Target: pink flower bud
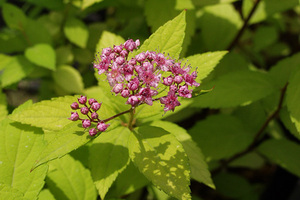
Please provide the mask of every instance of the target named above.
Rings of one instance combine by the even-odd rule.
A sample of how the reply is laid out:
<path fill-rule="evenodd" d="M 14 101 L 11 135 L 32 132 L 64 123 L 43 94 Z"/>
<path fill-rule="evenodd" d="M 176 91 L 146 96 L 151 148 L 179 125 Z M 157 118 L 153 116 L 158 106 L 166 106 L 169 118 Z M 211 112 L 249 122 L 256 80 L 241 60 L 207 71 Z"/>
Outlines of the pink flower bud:
<path fill-rule="evenodd" d="M 123 84 L 119 83 L 115 85 L 112 90 L 115 94 L 117 94 L 121 92 L 122 92 L 123 88 Z"/>
<path fill-rule="evenodd" d="M 122 45 L 118 45 L 120 46 L 114 46 L 114 52 L 119 53 L 123 50 L 123 49 Z"/>
<path fill-rule="evenodd" d="M 121 96 L 125 98 L 129 97 L 130 93 L 131 92 L 127 89 L 125 89 L 121 92 Z"/>
<path fill-rule="evenodd" d="M 131 107 L 133 107 L 139 103 L 140 101 L 137 96 L 130 96 L 127 101 L 126 104 L 129 104 L 133 106 Z"/>
<path fill-rule="evenodd" d="M 133 91 L 137 89 L 138 89 L 139 84 L 139 80 L 136 78 L 133 79 L 133 80 L 128 83 L 128 86 L 129 90 Z"/>
<path fill-rule="evenodd" d="M 89 135 L 91 136 L 95 136 L 98 132 L 97 129 L 93 128 L 92 127 L 89 131 Z"/>
<path fill-rule="evenodd" d="M 96 111 L 100 109 L 101 105 L 101 103 L 96 102 L 92 104 L 91 107 L 94 111 Z"/>
<path fill-rule="evenodd" d="M 85 120 L 82 120 L 82 126 L 83 128 L 87 128 L 91 126 L 91 121 L 87 119 L 83 119 Z"/>
<path fill-rule="evenodd" d="M 126 50 L 122 50 L 120 53 L 121 56 L 123 57 L 127 57 L 128 56 L 128 52 Z"/>
<path fill-rule="evenodd" d="M 86 107 L 82 107 L 80 110 L 82 114 L 87 115 L 89 111 L 90 110 Z"/>
<path fill-rule="evenodd" d="M 71 104 L 71 108 L 74 110 L 80 109 L 79 108 L 79 106 L 77 102 L 75 102 Z"/>
<path fill-rule="evenodd" d="M 115 61 L 118 65 L 122 65 L 125 61 L 126 60 L 122 57 L 120 56 L 116 58 Z"/>
<path fill-rule="evenodd" d="M 173 77 L 171 75 L 163 79 L 163 84 L 167 86 L 168 86 L 172 85 L 173 81 Z"/>
<path fill-rule="evenodd" d="M 124 44 L 124 48 L 128 50 L 128 51 L 132 51 L 137 48 L 137 46 L 135 42 L 131 39 L 127 40 Z"/>
<path fill-rule="evenodd" d="M 79 118 L 79 116 L 77 112 L 71 112 L 71 117 L 67 119 L 74 121 L 77 121 Z"/>
<path fill-rule="evenodd" d="M 97 100 L 93 98 L 90 98 L 88 101 L 89 105 L 91 105 L 96 102 L 97 102 Z"/>
<path fill-rule="evenodd" d="M 103 122 L 99 122 L 97 125 L 97 129 L 102 132 L 103 132 L 108 128 L 110 124 L 106 124 Z"/>
<path fill-rule="evenodd" d="M 179 84 L 183 81 L 183 77 L 179 75 L 177 75 L 176 77 L 175 75 L 174 82 L 178 84 Z"/>
<path fill-rule="evenodd" d="M 138 38 L 135 42 L 136 46 L 136 47 L 140 46 L 140 42 Z"/>
<path fill-rule="evenodd" d="M 107 47 L 109 48 L 105 48 L 102 50 L 102 54 L 107 55 L 105 56 L 109 56 L 112 50 L 110 49 L 112 48 Z"/>
<path fill-rule="evenodd" d="M 85 104 L 87 101 L 87 97 L 82 95 L 80 96 L 82 97 L 78 98 L 78 102 L 81 104 Z"/>
<path fill-rule="evenodd" d="M 91 115 L 92 120 L 93 119 L 97 119 L 98 118 L 98 114 L 95 112 L 94 111 Z"/>
<path fill-rule="evenodd" d="M 144 52 L 141 53 L 135 56 L 136 61 L 137 61 L 141 63 L 142 62 L 146 59 L 146 56 Z"/>

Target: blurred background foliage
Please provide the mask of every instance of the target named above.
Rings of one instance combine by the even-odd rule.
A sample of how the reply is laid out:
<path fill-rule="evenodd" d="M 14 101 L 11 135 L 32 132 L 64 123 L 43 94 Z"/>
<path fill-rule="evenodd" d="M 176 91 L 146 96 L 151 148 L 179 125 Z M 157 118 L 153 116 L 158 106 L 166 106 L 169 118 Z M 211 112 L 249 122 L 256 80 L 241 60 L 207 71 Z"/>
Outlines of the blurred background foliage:
<path fill-rule="evenodd" d="M 125 39 L 140 39 L 141 43 L 162 25 L 179 14 L 182 10 L 187 9 L 187 20 L 186 34 L 180 59 L 209 51 L 225 50 L 229 51 L 209 76 L 201 82 L 200 89 L 209 89 L 215 86 L 213 91 L 205 95 L 194 98 L 190 105 L 165 119 L 177 123 L 187 129 L 202 151 L 209 166 L 217 189 L 213 190 L 195 181 L 191 185 L 193 199 L 232 199 L 245 200 L 268 199 L 299 199 L 300 153 L 299 139 L 300 121 L 299 101 L 300 97 L 300 11 L 299 0 L 143 0 L 0 0 L 1 14 L 0 25 L 0 119 L 4 119 L 17 106 L 29 99 L 35 102 L 59 96 L 84 93 L 97 83 L 92 64 L 95 55 L 103 45 L 100 39 L 103 34 L 114 34 Z M 136 188 L 120 188 L 128 178 L 121 175 L 110 193 L 112 197 L 117 198 L 119 193 L 129 199 L 169 199 L 165 194 L 151 186 L 140 188 L 148 184 L 147 180 L 136 175 Z M 83 147 L 71 154 L 85 166 L 87 147 Z M 45 186 L 55 193 L 53 183 L 48 179 Z M 43 198 L 51 194 L 48 189 L 42 191 Z M 208 60 L 194 67 L 201 68 Z M 114 41 L 104 41 L 109 44 Z"/>

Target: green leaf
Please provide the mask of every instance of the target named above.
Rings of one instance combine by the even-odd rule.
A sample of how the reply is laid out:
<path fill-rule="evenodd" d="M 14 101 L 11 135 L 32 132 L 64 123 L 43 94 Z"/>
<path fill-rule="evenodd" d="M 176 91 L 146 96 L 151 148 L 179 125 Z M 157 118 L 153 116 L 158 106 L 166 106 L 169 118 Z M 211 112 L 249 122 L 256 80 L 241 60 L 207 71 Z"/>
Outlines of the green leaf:
<path fill-rule="evenodd" d="M 182 146 L 173 135 L 161 128 L 150 126 L 140 126 L 131 135 L 129 142 L 129 150 L 131 159 L 133 162 L 146 177 L 157 187 L 161 189 L 169 195 L 179 199 L 191 199 L 189 185 L 190 183 L 188 159 Z"/>
<path fill-rule="evenodd" d="M 119 45 L 125 42 L 125 41 L 122 37 L 115 34 L 107 31 L 103 31 L 99 41 L 96 46 L 96 52 L 101 52 L 103 48 L 112 47 L 115 45 Z"/>
<path fill-rule="evenodd" d="M 46 181 L 48 187 L 56 199 L 60 199 L 62 200 L 66 199 L 79 200 L 96 200 L 97 196 L 96 190 L 94 186 L 90 172 L 88 169 L 84 168 L 80 162 L 75 160 L 71 156 L 67 155 L 64 157 L 51 162 L 50 166 L 53 170 L 48 173 Z"/>
<path fill-rule="evenodd" d="M 10 119 L 26 124 L 28 124 L 46 129 L 53 130 L 60 130 L 65 126 L 69 124 L 73 123 L 73 121 L 69 120 L 70 114 L 72 110 L 71 110 L 70 106 L 72 103 L 77 101 L 77 96 L 66 96 L 64 97 L 54 98 L 51 100 L 47 100 L 34 104 L 28 108 L 19 113 L 14 114 L 10 116 Z"/>
<path fill-rule="evenodd" d="M 145 10 L 145 14 L 147 22 L 147 23 L 151 28 L 152 32 L 154 32 L 156 30 L 166 22 L 169 20 L 170 20 L 177 16 L 180 13 L 176 10 L 175 9 L 175 5 L 176 1 L 172 0 L 166 0 L 162 1 L 158 0 L 152 0 L 150 1 L 146 1 Z M 152 11 L 155 10 L 155 12 Z"/>
<path fill-rule="evenodd" d="M 64 32 L 69 41 L 82 48 L 85 48 L 87 44 L 89 34 L 88 29 L 84 23 L 80 20 L 75 18 L 68 18 L 65 24 L 64 28 Z"/>
<path fill-rule="evenodd" d="M 198 107 L 220 108 L 237 106 L 251 103 L 267 96 L 273 92 L 275 88 L 272 81 L 268 75 L 263 73 L 246 70 L 225 74 L 218 79 L 209 83 L 210 84 L 205 85 L 206 88 L 210 88 L 215 87 L 212 91 L 204 95 L 194 98 L 193 106 Z"/>
<path fill-rule="evenodd" d="M 172 57 L 177 59 L 178 58 L 181 51 L 182 47 L 181 48 L 184 39 L 185 33 L 186 22 L 185 21 L 185 15 L 186 11 L 182 11 L 179 15 L 162 26 L 146 40 L 137 52 L 136 54 L 145 51 L 154 51 L 164 53 L 164 52 L 171 56 Z"/>
<path fill-rule="evenodd" d="M 193 0 L 193 2 L 195 5 L 200 7 L 205 6 L 216 4 L 229 3 L 231 3 L 239 0 Z"/>
<path fill-rule="evenodd" d="M 114 184 L 110 189 L 107 195 L 107 198 L 110 199 L 110 197 L 118 197 L 129 194 L 145 186 L 149 183 L 149 180 L 141 173 L 140 172 L 132 162 L 130 162 L 124 171 L 121 172 L 118 176 Z M 129 180 L 128 176 L 129 177 L 131 178 Z"/>
<path fill-rule="evenodd" d="M 89 136 L 88 132 L 84 130 L 81 125 L 81 122 L 74 122 L 64 127 L 66 128 L 59 131 L 46 132 L 45 134 L 45 138 L 48 142 L 46 148 L 42 151 L 34 164 L 32 168 L 32 170 L 45 163 L 52 160 L 59 158 L 76 149 L 82 146 L 94 138 L 94 137 Z M 107 132 L 109 133 L 115 126 L 116 125 L 112 123 L 108 129 Z"/>
<path fill-rule="evenodd" d="M 1 199 L 6 200 L 25 200 L 24 196 L 23 196 L 22 192 L 18 191 L 18 190 L 11 187 L 7 184 L 0 183 L 0 195 Z"/>
<path fill-rule="evenodd" d="M 90 148 L 89 160 L 90 160 L 89 164 L 91 171 L 92 176 L 97 189 L 100 195 L 101 199 L 105 199 L 106 194 L 113 183 L 117 177 L 126 167 L 129 163 L 130 159 L 129 160 L 128 146 L 128 139 L 131 133 L 127 127 L 119 127 L 111 131 L 101 133 L 99 137 L 94 140 L 92 145 Z"/>
<path fill-rule="evenodd" d="M 3 18 L 8 27 L 15 29 L 23 30 L 26 26 L 27 18 L 23 11 L 19 8 L 12 4 L 6 3 L 5 3 L 2 8 L 2 12 Z"/>
<path fill-rule="evenodd" d="M 299 1 L 297 0 L 287 0 L 283 1 L 279 0 L 265 0 L 261 2 L 260 2 L 253 15 L 250 20 L 250 24 L 256 23 L 260 22 L 264 20 L 268 17 L 273 15 L 276 13 L 280 12 L 293 8 L 298 5 L 299 5 Z M 244 17 L 248 16 L 249 13 L 253 6 L 253 4 L 254 2 L 250 0 L 247 0 L 243 1 L 243 13 Z"/>
<path fill-rule="evenodd" d="M 98 3 L 104 0 L 83 0 L 81 8 L 84 9 L 85 9 L 90 6 L 96 3 Z"/>
<path fill-rule="evenodd" d="M 300 109 L 299 105 L 300 99 L 300 87 L 299 89 L 300 81 L 300 70 L 298 70 L 290 80 L 287 89 L 286 101 L 287 103 L 287 108 L 290 113 L 290 116 L 293 123 L 295 123 L 297 129 L 300 134 Z"/>
<path fill-rule="evenodd" d="M 13 58 L 12 56 L 9 56 L 5 54 L 0 54 L 0 70 L 4 69 L 7 64 L 9 64 Z"/>
<path fill-rule="evenodd" d="M 68 92 L 72 93 L 76 93 L 78 94 L 83 92 L 84 86 L 82 78 L 80 73 L 76 69 L 71 66 L 65 65 L 61 66 L 53 73 L 53 75 L 54 81 L 63 89 Z"/>
<path fill-rule="evenodd" d="M 0 121 L 6 117 L 8 113 L 7 108 L 7 106 L 6 95 L 4 94 L 0 91 Z"/>
<path fill-rule="evenodd" d="M 300 152 L 300 148 L 299 144 L 297 144 L 288 140 L 282 139 L 277 140 L 275 139 L 270 139 L 262 144 L 258 147 L 258 151 L 275 163 L 284 168 L 290 172 L 300 177 L 300 160 L 298 159 Z"/>
<path fill-rule="evenodd" d="M 271 67 L 270 72 L 269 72 L 275 83 L 281 88 L 283 88 L 286 83 L 288 82 L 292 75 L 294 75 L 299 68 L 300 58 L 300 53 L 299 53 L 294 54 L 294 55 L 281 60 L 275 65 Z"/>
<path fill-rule="evenodd" d="M 21 80 L 26 77 L 33 71 L 34 67 L 34 65 L 27 60 L 24 56 L 16 56 L 11 59 L 11 61 L 5 67 L 2 75 L 1 76 L 2 87 L 6 87 Z"/>
<path fill-rule="evenodd" d="M 201 151 L 201 150 L 192 139 L 185 129 L 173 123 L 165 121 L 155 121 L 150 124 L 153 126 L 160 127 L 174 135 L 177 139 L 182 145 L 188 157 L 190 166 L 191 168 L 191 177 L 199 182 L 201 182 L 212 188 L 216 188 L 215 187 L 212 181 L 211 176 L 206 163 L 204 160 L 204 157 Z"/>
<path fill-rule="evenodd" d="M 26 37 L 24 36 L 23 36 L 24 38 L 27 42 L 29 46 L 39 44 L 41 43 L 52 44 L 52 39 L 49 31 L 45 28 L 44 24 L 36 20 L 30 19 L 28 17 L 27 22 L 27 24 L 25 28 Z"/>
<path fill-rule="evenodd" d="M 74 58 L 74 56 L 72 52 L 71 46 L 67 45 L 69 46 L 62 46 L 56 49 L 56 61 L 57 65 L 69 64 L 73 62 Z"/>
<path fill-rule="evenodd" d="M 50 189 L 43 189 L 40 193 L 38 197 L 38 200 L 55 200 L 54 196 L 53 195 L 49 190 Z"/>
<path fill-rule="evenodd" d="M 227 47 L 236 35 L 242 24 L 242 21 L 239 14 L 231 4 L 217 4 L 219 5 L 209 6 L 204 8 L 204 13 L 200 19 L 200 25 L 201 27 L 203 40 L 208 50 L 222 50 L 227 48 Z"/>
<path fill-rule="evenodd" d="M 31 199 L 35 199 L 42 188 L 44 184 L 44 179 L 46 175 L 48 167 L 46 165 L 33 172 L 30 172 L 31 167 L 37 157 L 44 147 L 43 134 L 42 130 L 37 128 L 19 124 L 8 119 L 3 119 L 0 124 L 0 166 L 0 172 L 1 182 L 11 186 L 13 188 L 18 190 L 23 193 L 25 198 Z"/>
<path fill-rule="evenodd" d="M 224 173 L 225 172 L 218 174 L 214 178 L 214 179 L 218 192 L 227 197 L 229 197 L 233 199 L 243 199 L 247 196 L 250 196 L 254 191 L 251 186 L 249 182 L 244 178 L 236 174 Z"/>
<path fill-rule="evenodd" d="M 256 31 L 253 37 L 254 48 L 255 49 L 253 50 L 258 52 L 269 46 L 274 43 L 278 40 L 278 33 L 275 27 L 271 26 L 260 26 Z"/>
<path fill-rule="evenodd" d="M 280 119 L 283 123 L 285 127 L 289 130 L 291 134 L 300 140 L 300 136 L 299 132 L 296 127 L 296 123 L 293 123 L 289 113 L 286 107 L 283 107 L 280 111 Z"/>
<path fill-rule="evenodd" d="M 192 68 L 197 69 L 197 76 L 196 81 L 200 83 L 203 79 L 209 75 L 217 65 L 224 55 L 228 53 L 227 51 L 218 51 L 214 52 L 209 52 L 201 54 L 190 56 L 184 59 L 183 63 L 185 63 L 185 62 L 192 67 Z"/>
<path fill-rule="evenodd" d="M 53 47 L 47 44 L 38 44 L 28 48 L 25 50 L 25 54 L 26 58 L 35 64 L 46 68 L 51 70 L 55 70 L 56 66 L 56 55 L 54 50 Z"/>
<path fill-rule="evenodd" d="M 250 133 L 244 128 L 242 123 L 236 118 L 232 116 L 221 114 L 217 115 L 211 116 L 199 122 L 188 131 L 192 137 L 194 141 L 198 144 L 206 158 L 206 161 L 216 160 L 220 159 L 227 158 L 245 149 L 252 141 L 252 137 Z"/>

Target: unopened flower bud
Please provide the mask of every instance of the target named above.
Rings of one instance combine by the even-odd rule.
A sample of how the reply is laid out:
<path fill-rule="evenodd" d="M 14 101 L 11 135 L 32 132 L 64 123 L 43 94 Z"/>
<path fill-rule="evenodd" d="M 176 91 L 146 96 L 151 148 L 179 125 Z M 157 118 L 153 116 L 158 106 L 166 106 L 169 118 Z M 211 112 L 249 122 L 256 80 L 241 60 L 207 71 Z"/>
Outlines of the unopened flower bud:
<path fill-rule="evenodd" d="M 183 77 L 179 75 L 178 75 L 174 77 L 174 82 L 178 84 L 179 84 L 183 81 Z"/>
<path fill-rule="evenodd" d="M 121 91 L 122 93 L 123 88 L 123 84 L 119 83 L 114 86 L 112 91 L 116 94 L 120 93 Z"/>
<path fill-rule="evenodd" d="M 91 136 L 95 136 L 98 132 L 97 129 L 93 128 L 92 127 L 89 131 L 89 135 Z"/>
<path fill-rule="evenodd" d="M 102 132 L 103 132 L 108 128 L 110 124 L 106 124 L 103 122 L 99 122 L 97 125 L 97 129 Z"/>
<path fill-rule="evenodd" d="M 131 92 L 127 89 L 125 89 L 121 92 L 121 96 L 125 98 L 129 97 L 130 93 Z"/>
<path fill-rule="evenodd" d="M 91 121 L 87 119 L 83 119 L 85 120 L 82 120 L 82 126 L 83 128 L 87 128 L 91 126 Z"/>
<path fill-rule="evenodd" d="M 122 57 L 120 56 L 116 58 L 115 61 L 118 65 L 122 65 L 125 61 L 126 60 Z"/>
<path fill-rule="evenodd" d="M 164 85 L 169 86 L 173 83 L 173 77 L 171 76 L 169 76 L 163 79 L 163 83 Z"/>
<path fill-rule="evenodd" d="M 137 96 L 130 96 L 127 101 L 126 103 L 131 105 L 134 106 L 138 104 L 140 100 L 139 100 Z"/>
<path fill-rule="evenodd" d="M 93 119 L 97 119 L 98 118 L 98 114 L 95 112 L 94 111 L 91 115 L 92 120 Z"/>
<path fill-rule="evenodd" d="M 86 107 L 82 107 L 80 110 L 82 114 L 86 115 L 87 113 L 88 115 L 89 109 Z"/>
<path fill-rule="evenodd" d="M 79 106 L 77 102 L 75 102 L 71 104 L 71 108 L 74 110 L 80 109 L 79 108 Z"/>
<path fill-rule="evenodd" d="M 141 63 L 142 62 L 146 59 L 146 56 L 144 52 L 141 53 L 135 56 L 136 61 L 137 61 Z"/>
<path fill-rule="evenodd" d="M 89 105 L 91 105 L 96 102 L 98 101 L 93 98 L 90 98 L 88 101 Z"/>
<path fill-rule="evenodd" d="M 85 104 L 87 101 L 87 97 L 82 95 L 80 96 L 82 97 L 78 98 L 78 102 L 81 104 Z"/>
<path fill-rule="evenodd" d="M 67 119 L 74 121 L 77 121 L 79 118 L 79 116 L 77 112 L 71 112 L 71 117 Z"/>
<path fill-rule="evenodd" d="M 92 104 L 91 107 L 94 111 L 96 111 L 100 109 L 101 105 L 101 103 L 96 102 Z"/>

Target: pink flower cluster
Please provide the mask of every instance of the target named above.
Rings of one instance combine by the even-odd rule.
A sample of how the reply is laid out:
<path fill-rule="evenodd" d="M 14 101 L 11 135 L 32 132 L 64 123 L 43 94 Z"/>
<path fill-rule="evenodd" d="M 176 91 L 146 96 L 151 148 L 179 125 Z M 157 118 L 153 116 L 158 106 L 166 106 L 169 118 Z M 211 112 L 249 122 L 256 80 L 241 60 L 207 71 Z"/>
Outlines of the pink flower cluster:
<path fill-rule="evenodd" d="M 178 96 L 188 98 L 192 98 L 192 90 L 188 87 L 201 85 L 195 81 L 197 75 L 196 70 L 190 74 L 190 66 L 181 66 L 181 62 L 177 62 L 173 59 L 167 58 L 164 54 L 151 51 L 142 52 L 131 58 L 128 57 L 129 53 L 137 49 L 140 44 L 139 40 L 134 41 L 130 39 L 125 42 L 125 43 L 118 46 L 104 48 L 101 53 L 97 57 L 94 66 L 98 71 L 99 75 L 105 73 L 113 93 L 118 94 L 127 99 L 126 104 L 130 104 L 133 108 L 144 103 L 152 105 L 154 100 L 159 100 L 164 106 L 164 112 L 170 110 L 174 111 L 175 107 L 181 105 L 178 100 Z M 169 91 L 167 95 L 159 98 L 154 98 L 154 96 L 158 95 L 158 84 L 161 83 L 169 88 Z"/>
<path fill-rule="evenodd" d="M 93 128 L 89 129 L 89 134 L 94 137 L 97 133 L 105 131 L 108 128 L 109 124 L 105 124 L 105 122 L 99 119 L 98 113 L 97 112 L 101 107 L 101 103 L 99 103 L 94 99 L 92 98 L 87 101 L 87 97 L 82 95 L 80 96 L 82 97 L 78 98 L 78 102 L 79 103 L 75 102 L 71 104 L 71 108 L 74 110 L 80 110 L 81 114 L 85 115 L 89 119 L 82 119 L 80 118 L 78 113 L 76 112 L 71 112 L 71 117 L 67 119 L 69 119 L 73 121 L 81 120 L 82 122 L 82 127 L 85 128 L 89 128 L 91 125 L 91 123 L 97 123 L 96 128 Z"/>

